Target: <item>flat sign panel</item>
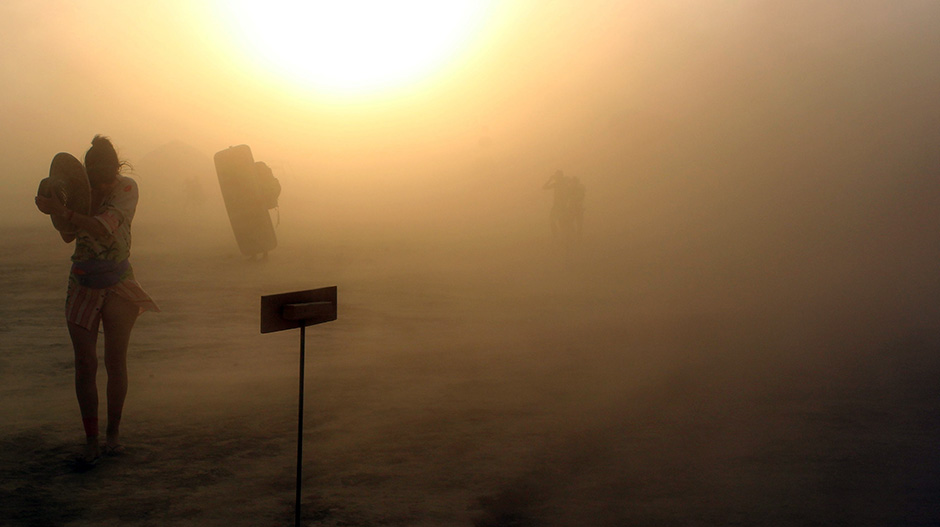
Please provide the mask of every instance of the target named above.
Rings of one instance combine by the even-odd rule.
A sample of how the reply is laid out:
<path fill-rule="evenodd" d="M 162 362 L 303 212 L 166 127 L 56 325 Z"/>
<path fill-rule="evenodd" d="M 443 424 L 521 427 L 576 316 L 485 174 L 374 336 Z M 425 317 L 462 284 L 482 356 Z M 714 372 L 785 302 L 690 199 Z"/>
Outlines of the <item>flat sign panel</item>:
<path fill-rule="evenodd" d="M 316 289 L 263 296 L 261 296 L 261 333 L 268 333 L 312 325 L 337 320 L 337 286 Z M 305 313 L 311 318 L 293 319 L 293 315 Z"/>

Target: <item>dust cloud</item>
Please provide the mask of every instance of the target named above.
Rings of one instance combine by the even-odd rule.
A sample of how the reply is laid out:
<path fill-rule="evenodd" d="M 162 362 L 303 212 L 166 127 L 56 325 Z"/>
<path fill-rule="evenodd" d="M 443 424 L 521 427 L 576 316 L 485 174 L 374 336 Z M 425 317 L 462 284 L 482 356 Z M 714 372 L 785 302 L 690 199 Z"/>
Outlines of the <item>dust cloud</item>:
<path fill-rule="evenodd" d="M 692 523 L 871 523 L 938 519 L 920 499 L 936 495 L 937 392 L 940 276 L 940 61 L 940 7 L 934 2 L 716 2 L 712 3 L 517 3 L 495 18 L 488 39 L 467 64 L 432 88 L 390 100 L 339 104 L 264 94 L 248 73 L 225 71 L 211 52 L 174 67 L 154 50 L 124 59 L 119 69 L 145 74 L 146 83 L 97 65 L 100 59 L 74 50 L 52 58 L 6 59 L 0 71 L 25 70 L 6 90 L 19 97 L 0 141 L 8 167 L 0 220 L 12 231 L 48 222 L 31 208 L 34 189 L 55 151 L 84 152 L 82 138 L 107 133 L 130 162 L 142 193 L 135 225 L 135 266 L 165 309 L 134 337 L 170 347 L 173 360 L 207 370 L 204 386 L 144 352 L 155 379 L 140 391 L 158 398 L 160 381 L 182 388 L 164 399 L 182 406 L 193 397 L 213 403 L 196 414 L 265 415 L 264 404 L 282 404 L 272 415 L 288 420 L 291 384 L 265 392 L 253 377 L 288 379 L 295 372 L 251 356 L 248 333 L 217 341 L 231 323 L 253 328 L 255 312 L 231 306 L 282 290 L 340 284 L 341 312 L 335 327 L 323 329 L 324 369 L 315 374 L 321 413 L 308 437 L 320 452 L 307 519 L 414 524 L 434 520 L 479 526 Z M 230 231 L 212 161 L 214 152 L 242 142 L 272 168 L 283 190 L 274 213 L 279 245 L 263 264 L 243 262 Z M 552 238 L 549 220 L 553 194 L 542 185 L 559 168 L 586 187 L 584 235 L 570 244 Z M 241 365 L 224 371 L 194 355 L 208 349 L 208 356 Z M 161 335 L 161 325 L 185 324 L 177 340 Z M 238 397 L 244 385 L 262 390 L 254 401 Z M 78 80 L 72 93 L 60 86 L 68 77 Z M 288 424 L 270 425 L 289 438 Z"/>

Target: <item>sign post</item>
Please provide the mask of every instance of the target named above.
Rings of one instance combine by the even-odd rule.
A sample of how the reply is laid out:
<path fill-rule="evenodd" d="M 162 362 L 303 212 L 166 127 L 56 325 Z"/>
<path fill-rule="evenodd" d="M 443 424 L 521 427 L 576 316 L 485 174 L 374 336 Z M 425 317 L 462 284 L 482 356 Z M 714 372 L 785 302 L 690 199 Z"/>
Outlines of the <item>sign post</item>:
<path fill-rule="evenodd" d="M 298 423 L 296 481 L 295 510 L 295 526 L 300 527 L 300 512 L 302 468 L 303 420 L 305 357 L 305 326 L 337 320 L 337 286 L 272 295 L 261 296 L 261 333 L 267 333 L 300 327 L 300 353 Z"/>

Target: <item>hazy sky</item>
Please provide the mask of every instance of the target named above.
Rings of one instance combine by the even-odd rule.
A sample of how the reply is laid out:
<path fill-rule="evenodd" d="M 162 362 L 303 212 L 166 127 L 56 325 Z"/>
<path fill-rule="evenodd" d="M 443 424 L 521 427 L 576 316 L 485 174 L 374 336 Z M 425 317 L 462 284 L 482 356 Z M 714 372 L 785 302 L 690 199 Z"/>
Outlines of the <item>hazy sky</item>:
<path fill-rule="evenodd" d="M 734 185 L 743 179 L 826 173 L 839 186 L 865 169 L 869 183 L 902 171 L 935 170 L 940 114 L 940 60 L 940 3 L 933 0 L 732 1 L 509 1 L 492 3 L 467 45 L 433 76 L 406 88 L 342 101 L 279 77 L 252 58 L 233 29 L 226 2 L 112 0 L 84 2 L 12 0 L 0 3 L 0 102 L 4 123 L 0 150 L 7 161 L 4 182 L 12 192 L 0 220 L 33 213 L 31 198 L 54 153 L 64 150 L 80 156 L 95 133 L 107 134 L 131 162 L 172 141 L 180 141 L 210 155 L 232 144 L 249 143 L 258 159 L 269 160 L 298 201 L 314 184 L 348 192 L 396 181 L 435 185 L 472 175 L 481 136 L 490 137 L 496 173 L 510 193 L 531 187 L 536 200 L 543 178 L 558 167 L 583 177 L 600 211 L 623 193 L 655 197 L 650 188 L 676 177 L 690 178 L 690 185 Z"/>

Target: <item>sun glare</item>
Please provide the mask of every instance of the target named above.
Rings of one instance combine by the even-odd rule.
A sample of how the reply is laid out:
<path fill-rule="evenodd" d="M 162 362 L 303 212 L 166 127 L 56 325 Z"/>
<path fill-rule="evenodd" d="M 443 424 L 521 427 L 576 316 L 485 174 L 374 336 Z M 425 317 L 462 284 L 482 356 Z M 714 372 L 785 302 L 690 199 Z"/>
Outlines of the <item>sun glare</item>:
<path fill-rule="evenodd" d="M 236 40 L 244 46 L 242 52 L 268 69 L 313 89 L 338 95 L 353 95 L 386 91 L 422 80 L 442 68 L 465 48 L 480 29 L 489 7 L 489 0 L 343 0 L 321 1 L 271 0 L 244 0 L 219 3 L 221 9 L 230 16 Z"/>

